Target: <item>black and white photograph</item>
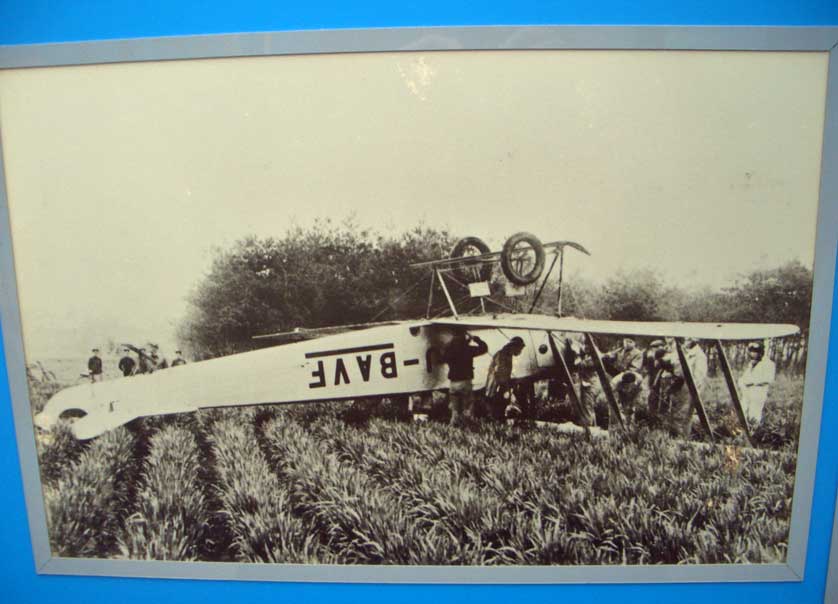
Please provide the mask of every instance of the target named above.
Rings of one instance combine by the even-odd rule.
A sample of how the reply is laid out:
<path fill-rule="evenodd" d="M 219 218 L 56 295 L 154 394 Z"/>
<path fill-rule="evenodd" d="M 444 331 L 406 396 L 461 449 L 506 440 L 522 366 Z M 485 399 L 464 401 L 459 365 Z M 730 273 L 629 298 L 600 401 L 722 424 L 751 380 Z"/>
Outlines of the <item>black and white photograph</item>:
<path fill-rule="evenodd" d="M 828 60 L 825 53 L 541 50 L 530 51 L 393 52 L 249 57 L 0 70 L 0 123 L 9 218 L 32 420 L 50 549 L 59 558 L 330 565 L 468 566 L 754 565 L 787 562 L 799 450 L 811 312 Z"/>

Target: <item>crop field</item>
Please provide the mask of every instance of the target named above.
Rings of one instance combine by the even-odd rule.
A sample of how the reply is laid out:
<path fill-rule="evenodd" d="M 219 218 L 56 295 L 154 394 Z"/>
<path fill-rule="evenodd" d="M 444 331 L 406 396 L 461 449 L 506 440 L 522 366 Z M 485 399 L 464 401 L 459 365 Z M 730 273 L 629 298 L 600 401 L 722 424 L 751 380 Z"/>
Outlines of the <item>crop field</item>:
<path fill-rule="evenodd" d="M 410 423 L 387 401 L 199 411 L 193 414 L 138 420 L 84 444 L 74 440 L 65 427 L 37 441 L 52 551 L 56 556 L 289 563 L 367 564 L 540 565 L 699 563 L 758 563 L 782 561 L 786 558 L 803 379 L 779 376 L 767 409 L 766 427 L 758 432 L 759 448 L 742 447 L 725 407 L 710 395 L 710 415 L 720 432 L 720 444 L 676 440 L 646 425 L 593 440 L 524 422 L 514 426 L 486 422 L 463 430 L 435 421 Z M 58 388 L 56 384 L 32 383 L 33 412 Z"/>

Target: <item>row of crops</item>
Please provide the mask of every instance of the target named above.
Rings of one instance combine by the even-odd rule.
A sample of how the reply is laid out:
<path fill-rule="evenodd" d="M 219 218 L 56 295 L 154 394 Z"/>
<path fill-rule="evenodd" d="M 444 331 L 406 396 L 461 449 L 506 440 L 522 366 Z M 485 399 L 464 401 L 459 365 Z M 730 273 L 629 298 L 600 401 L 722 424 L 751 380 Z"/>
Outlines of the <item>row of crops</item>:
<path fill-rule="evenodd" d="M 616 564 L 766 562 L 785 559 L 795 464 L 793 450 L 756 450 L 678 441 L 646 428 L 593 441 L 544 429 L 487 424 L 471 429 L 452 428 L 441 423 L 410 424 L 382 418 L 352 421 L 334 407 L 320 406 L 317 411 L 274 408 L 204 411 L 179 417 L 142 419 L 83 445 L 61 430 L 39 448 L 52 551 L 58 556 L 117 557 L 138 559 L 360 564 Z"/>

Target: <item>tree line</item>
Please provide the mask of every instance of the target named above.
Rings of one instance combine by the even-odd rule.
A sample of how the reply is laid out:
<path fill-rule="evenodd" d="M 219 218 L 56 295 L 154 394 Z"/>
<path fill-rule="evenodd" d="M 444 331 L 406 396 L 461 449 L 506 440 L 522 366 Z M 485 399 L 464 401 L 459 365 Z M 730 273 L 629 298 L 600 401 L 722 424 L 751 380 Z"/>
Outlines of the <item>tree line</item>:
<path fill-rule="evenodd" d="M 245 237 L 228 248 L 215 249 L 210 269 L 191 292 L 189 310 L 178 327 L 178 341 L 197 358 L 207 358 L 258 348 L 254 335 L 290 331 L 300 327 L 324 327 L 384 320 L 415 318 L 442 311 L 446 300 L 437 288 L 434 305 L 428 308 L 429 271 L 411 268 L 409 264 L 447 257 L 458 238 L 447 230 L 421 224 L 405 232 L 376 232 L 349 221 L 321 220 L 309 227 L 295 226 L 279 237 Z M 577 276 L 565 279 L 562 289 L 562 314 L 592 319 L 793 323 L 803 330 L 808 328 L 812 288 L 812 271 L 795 259 L 775 268 L 751 271 L 724 288 L 685 288 L 670 284 L 662 274 L 650 269 L 620 271 L 600 283 Z M 557 291 L 555 275 L 544 289 L 535 312 L 555 313 Z M 499 303 L 529 311 L 520 299 L 499 295 Z M 451 282 L 452 295 L 469 298 L 464 287 Z"/>
<path fill-rule="evenodd" d="M 566 282 L 563 289 L 563 304 L 564 314 L 590 318 L 621 320 L 787 323 L 797 325 L 802 330 L 808 329 L 812 291 L 812 271 L 795 259 L 777 267 L 755 270 L 741 276 L 728 286 L 717 289 L 706 287 L 689 289 L 670 284 L 660 273 L 650 269 L 618 272 L 601 284 L 578 278 Z"/>

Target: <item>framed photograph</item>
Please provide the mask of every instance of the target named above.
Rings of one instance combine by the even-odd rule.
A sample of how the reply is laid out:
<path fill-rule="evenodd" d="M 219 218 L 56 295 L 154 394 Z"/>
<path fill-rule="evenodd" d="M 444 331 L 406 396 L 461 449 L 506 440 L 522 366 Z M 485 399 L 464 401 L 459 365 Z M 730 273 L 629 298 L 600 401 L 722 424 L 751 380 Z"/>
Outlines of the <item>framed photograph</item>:
<path fill-rule="evenodd" d="M 2 325 L 33 547 L 39 573 L 290 581 L 480 583 L 800 581 L 805 571 L 835 271 L 838 176 L 836 75 L 828 69 L 838 38 L 837 28 L 479 27 L 267 33 L 0 47 L 0 264 Z"/>

